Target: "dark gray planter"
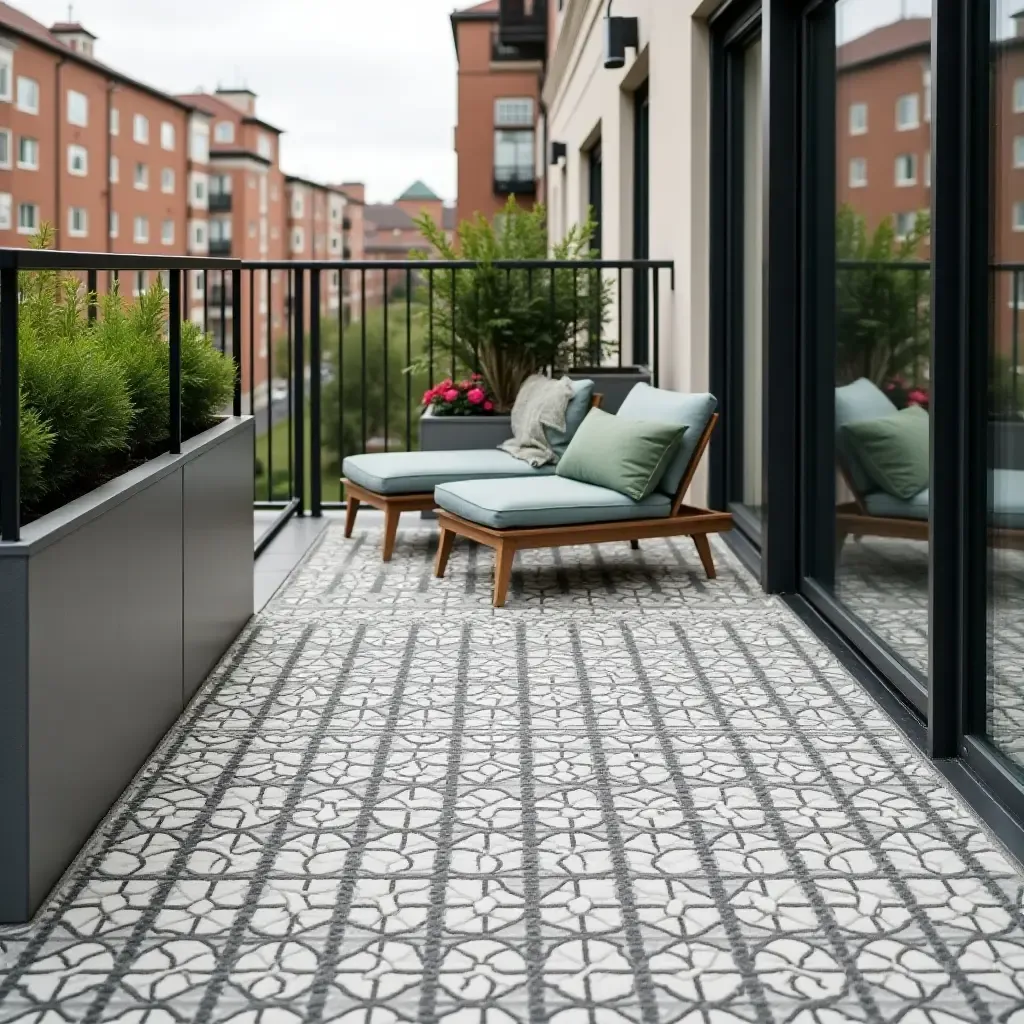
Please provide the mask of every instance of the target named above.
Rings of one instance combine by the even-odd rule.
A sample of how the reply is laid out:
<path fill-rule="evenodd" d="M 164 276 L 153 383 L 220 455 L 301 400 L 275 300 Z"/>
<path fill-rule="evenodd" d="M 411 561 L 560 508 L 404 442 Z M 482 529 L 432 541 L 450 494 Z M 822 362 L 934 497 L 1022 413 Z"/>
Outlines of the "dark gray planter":
<path fill-rule="evenodd" d="M 21 542 L 0 545 L 0 853 L 0 923 L 27 921 L 253 613 L 252 487 L 253 420 L 231 418 L 186 443 L 182 455 L 160 457 L 23 528 Z"/>
<path fill-rule="evenodd" d="M 495 448 L 511 437 L 510 415 L 476 416 L 436 416 L 428 408 L 420 418 L 420 446 L 422 450 L 448 450 Z"/>
<path fill-rule="evenodd" d="M 595 383 L 595 391 L 603 395 L 601 408 L 610 413 L 616 413 L 630 390 L 639 382 L 651 384 L 651 374 L 647 369 L 638 367 L 624 367 L 620 368 L 575 368 L 567 374 L 574 379 L 592 379 Z"/>
<path fill-rule="evenodd" d="M 1024 420 L 1008 421 L 994 421 L 990 423 L 991 440 L 994 463 L 993 468 L 1003 469 L 1024 470 Z"/>

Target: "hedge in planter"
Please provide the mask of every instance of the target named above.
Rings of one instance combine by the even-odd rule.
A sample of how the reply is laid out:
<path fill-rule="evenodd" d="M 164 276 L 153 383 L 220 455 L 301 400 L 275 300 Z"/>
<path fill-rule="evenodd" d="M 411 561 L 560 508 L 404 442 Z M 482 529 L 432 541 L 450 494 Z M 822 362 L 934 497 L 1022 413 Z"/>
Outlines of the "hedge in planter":
<path fill-rule="evenodd" d="M 23 520 L 28 521 L 85 493 L 133 465 L 160 452 L 168 439 L 169 371 L 166 339 L 167 294 L 159 280 L 134 303 L 126 303 L 115 289 L 101 303 L 101 316 L 90 324 L 86 310 L 95 297 L 85 293 L 78 279 L 55 271 L 23 272 L 19 280 L 19 353 L 21 365 L 21 483 Z M 187 438 L 211 426 L 230 400 L 234 378 L 233 364 L 194 323 L 182 323 L 182 386 L 183 430 Z M 53 233 L 47 226 L 32 240 L 35 247 L 48 247 Z"/>
<path fill-rule="evenodd" d="M 549 259 L 570 262 L 594 257 L 589 243 L 595 226 L 591 216 L 584 225 L 576 225 L 549 254 L 546 212 L 542 205 L 526 212 L 510 197 L 502 213 L 500 229 L 481 215 L 459 224 L 457 246 L 449 242 L 443 230 L 425 213 L 415 223 L 440 260 L 474 260 L 476 267 L 456 271 L 454 277 L 447 272 L 434 274 L 432 315 L 435 358 L 439 366 L 453 366 L 458 374 L 479 370 L 491 391 L 496 413 L 508 413 L 526 377 L 548 368 L 567 369 L 578 362 L 577 356 L 585 352 L 586 360 L 597 364 L 612 342 L 603 335 L 612 302 L 613 282 L 594 269 L 576 268 L 504 270 L 493 266 L 499 261 Z M 412 364 L 415 370 L 423 370 L 422 360 Z"/>

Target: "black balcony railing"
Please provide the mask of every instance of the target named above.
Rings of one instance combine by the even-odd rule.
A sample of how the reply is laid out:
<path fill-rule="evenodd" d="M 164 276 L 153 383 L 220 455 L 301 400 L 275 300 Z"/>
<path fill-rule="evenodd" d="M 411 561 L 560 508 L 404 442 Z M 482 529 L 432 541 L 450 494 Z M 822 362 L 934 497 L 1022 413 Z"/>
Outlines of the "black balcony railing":
<path fill-rule="evenodd" d="M 505 167 L 497 166 L 494 170 L 493 187 L 495 194 L 500 196 L 507 195 L 536 195 L 537 185 L 534 168 L 530 167 L 521 167 L 513 166 Z"/>
<path fill-rule="evenodd" d="M 210 193 L 208 199 L 208 208 L 210 212 L 224 212 L 231 211 L 232 207 L 232 193 Z"/>
<path fill-rule="evenodd" d="M 497 41 L 501 47 L 516 48 L 522 55 L 541 59 L 545 56 L 547 36 L 547 0 L 500 0 Z"/>

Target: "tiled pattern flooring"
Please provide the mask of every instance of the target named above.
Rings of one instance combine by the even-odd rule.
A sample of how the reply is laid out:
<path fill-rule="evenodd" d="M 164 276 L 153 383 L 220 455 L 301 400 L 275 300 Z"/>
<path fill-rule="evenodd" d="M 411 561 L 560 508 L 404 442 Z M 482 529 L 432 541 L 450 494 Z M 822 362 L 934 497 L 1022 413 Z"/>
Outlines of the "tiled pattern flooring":
<path fill-rule="evenodd" d="M 718 581 L 705 581 L 689 541 L 572 549 L 523 556 L 506 610 L 489 609 L 489 554 L 459 543 L 445 581 L 430 576 L 434 533 L 406 531 L 392 565 L 381 565 L 373 532 L 346 541 L 335 527 L 242 640 L 105 824 L 35 925 L 5 932 L 0 1022 L 120 1021 L 125 1024 L 451 1021 L 456 1024 L 684 1022 L 688 1024 L 1024 1021 L 1024 940 L 1021 879 L 974 819 L 843 670 L 778 601 L 767 599 L 720 544 Z"/>

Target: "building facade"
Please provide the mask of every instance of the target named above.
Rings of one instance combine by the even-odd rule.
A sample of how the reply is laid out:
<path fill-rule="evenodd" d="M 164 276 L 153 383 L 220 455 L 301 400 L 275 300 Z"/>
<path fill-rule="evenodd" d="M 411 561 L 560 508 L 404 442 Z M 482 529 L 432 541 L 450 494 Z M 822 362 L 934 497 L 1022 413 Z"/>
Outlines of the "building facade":
<path fill-rule="evenodd" d="M 457 116 L 454 138 L 458 166 L 457 221 L 481 214 L 490 219 L 502 210 L 510 194 L 523 206 L 532 207 L 538 195 L 540 141 L 538 137 L 541 80 L 547 41 L 548 3 L 544 0 L 514 0 L 512 4 L 491 0 L 451 15 L 451 20 L 458 63 Z"/>

